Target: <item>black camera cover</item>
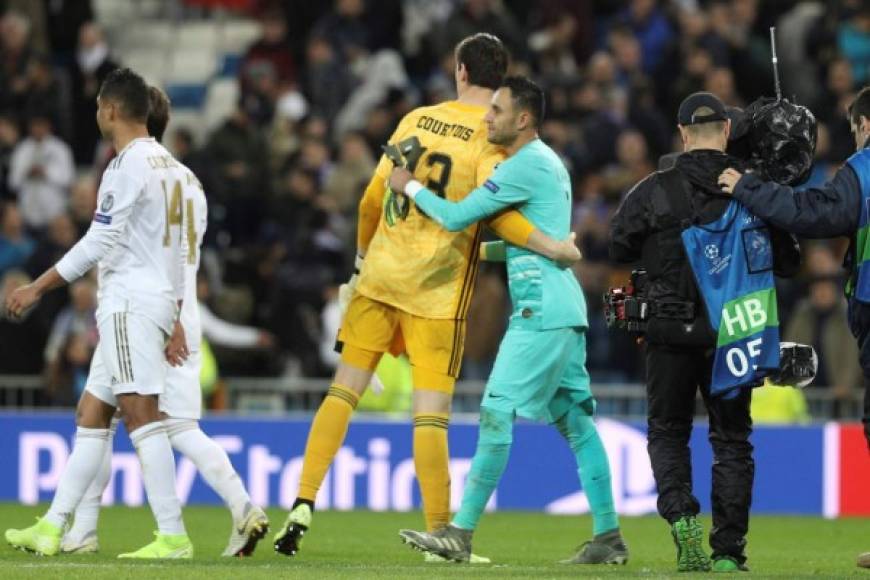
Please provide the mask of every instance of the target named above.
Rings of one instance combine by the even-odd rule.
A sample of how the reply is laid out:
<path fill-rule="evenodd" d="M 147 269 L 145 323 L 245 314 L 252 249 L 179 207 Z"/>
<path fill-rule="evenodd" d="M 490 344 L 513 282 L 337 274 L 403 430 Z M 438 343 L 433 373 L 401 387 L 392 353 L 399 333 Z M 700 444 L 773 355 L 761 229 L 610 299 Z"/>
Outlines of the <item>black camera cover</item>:
<path fill-rule="evenodd" d="M 790 185 L 796 185 L 806 180 L 813 164 L 817 137 L 817 122 L 809 108 L 792 103 L 786 99 L 762 97 L 750 104 L 745 110 L 729 109 L 728 114 L 732 121 L 732 127 L 728 149 L 729 153 L 746 161 L 749 167 L 763 179 Z"/>

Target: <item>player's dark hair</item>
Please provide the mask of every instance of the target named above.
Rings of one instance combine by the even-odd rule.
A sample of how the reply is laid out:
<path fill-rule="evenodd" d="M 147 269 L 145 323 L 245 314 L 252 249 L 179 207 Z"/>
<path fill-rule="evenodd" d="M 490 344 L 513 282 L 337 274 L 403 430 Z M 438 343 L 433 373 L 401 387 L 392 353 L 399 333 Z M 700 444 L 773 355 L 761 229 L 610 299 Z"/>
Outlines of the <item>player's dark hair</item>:
<path fill-rule="evenodd" d="M 501 85 L 501 87 L 510 89 L 512 101 L 515 108 L 519 110 L 526 111 L 531 115 L 534 127 L 539 127 L 544 118 L 545 110 L 545 102 L 544 93 L 541 87 L 527 77 L 519 76 L 511 76 L 505 78 Z"/>
<path fill-rule="evenodd" d="M 861 89 L 855 98 L 849 106 L 848 112 L 851 123 L 857 125 L 860 123 L 860 117 L 864 117 L 870 119 L 870 84 Z"/>
<path fill-rule="evenodd" d="M 112 101 L 119 105 L 123 116 L 129 120 L 146 124 L 150 106 L 149 87 L 142 77 L 128 68 L 120 68 L 109 73 L 101 85 L 99 99 Z"/>
<path fill-rule="evenodd" d="M 170 118 L 170 101 L 166 93 L 159 88 L 154 86 L 149 86 L 149 111 L 146 125 L 149 134 L 161 143 Z"/>
<path fill-rule="evenodd" d="M 509 54 L 506 48 L 499 38 L 491 34 L 485 33 L 477 33 L 464 39 L 457 44 L 455 51 L 456 62 L 465 66 L 470 84 L 494 90 L 498 88 L 506 74 L 509 60 Z"/>

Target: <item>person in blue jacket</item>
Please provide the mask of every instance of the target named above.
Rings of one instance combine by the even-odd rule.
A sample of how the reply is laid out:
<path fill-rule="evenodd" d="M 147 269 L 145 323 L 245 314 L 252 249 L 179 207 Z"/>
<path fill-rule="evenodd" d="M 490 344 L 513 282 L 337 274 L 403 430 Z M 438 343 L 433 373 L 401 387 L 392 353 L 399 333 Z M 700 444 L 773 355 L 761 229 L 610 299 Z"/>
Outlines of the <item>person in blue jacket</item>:
<path fill-rule="evenodd" d="M 870 451 L 870 266 L 866 265 L 870 257 L 870 148 L 870 86 L 865 86 L 849 107 L 849 120 L 855 140 L 856 153 L 850 157 L 830 181 L 821 186 L 798 191 L 780 183 L 763 181 L 751 173 L 743 174 L 732 168 L 725 169 L 719 177 L 719 185 L 760 218 L 780 228 L 808 238 L 829 238 L 846 236 L 851 239 L 843 266 L 850 271 L 845 293 L 849 300 L 849 327 L 858 343 L 859 359 L 864 375 L 864 436 Z M 870 569 L 870 551 L 858 556 L 858 566 Z"/>
<path fill-rule="evenodd" d="M 857 341 L 860 353 L 860 362 L 865 378 L 865 394 L 863 419 L 865 436 L 870 449 L 870 339 L 870 268 L 865 264 L 870 258 L 870 132 L 870 86 L 863 88 L 850 106 L 848 113 L 857 151 L 826 184 L 799 191 L 774 182 L 765 182 L 750 173 L 742 174 L 732 167 L 724 170 L 718 180 L 723 190 L 745 205 L 753 214 L 772 225 L 808 238 L 850 237 L 851 241 L 844 264 L 850 273 L 845 291 L 849 299 L 849 326 Z"/>
<path fill-rule="evenodd" d="M 774 182 L 765 182 L 750 173 L 742 174 L 731 167 L 723 171 L 718 180 L 723 190 L 738 200 L 757 216 L 775 226 L 799 235 L 811 238 L 822 238 L 846 236 L 851 240 L 844 264 L 850 275 L 845 289 L 849 304 L 848 317 L 850 329 L 857 341 L 859 352 L 859 360 L 864 376 L 865 392 L 863 414 L 864 433 L 870 451 L 870 266 L 866 265 L 870 257 L 870 148 L 870 86 L 865 86 L 858 94 L 848 109 L 848 115 L 857 150 L 830 181 L 821 186 L 800 191 Z M 870 551 L 858 557 L 858 566 L 870 569 Z"/>

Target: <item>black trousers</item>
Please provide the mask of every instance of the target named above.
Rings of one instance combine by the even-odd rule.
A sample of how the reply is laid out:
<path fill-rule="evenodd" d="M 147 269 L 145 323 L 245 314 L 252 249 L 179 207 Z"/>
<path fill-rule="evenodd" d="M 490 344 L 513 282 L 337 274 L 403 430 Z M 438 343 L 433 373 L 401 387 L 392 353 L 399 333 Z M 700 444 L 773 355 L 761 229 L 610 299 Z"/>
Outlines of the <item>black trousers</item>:
<path fill-rule="evenodd" d="M 753 446 L 748 440 L 752 430 L 750 412 L 751 391 L 745 389 L 736 398 L 728 400 L 710 397 L 710 383 L 714 350 L 694 347 L 676 347 L 647 344 L 648 450 L 658 490 L 658 511 L 670 524 L 686 515 L 696 515 L 701 507 L 692 492 L 691 459 L 688 445 L 694 416 L 696 392 L 700 389 L 709 417 L 709 436 L 714 458 L 712 473 L 712 504 L 713 526 L 710 532 L 710 543 L 714 557 L 728 554 L 743 563 L 754 476 Z"/>

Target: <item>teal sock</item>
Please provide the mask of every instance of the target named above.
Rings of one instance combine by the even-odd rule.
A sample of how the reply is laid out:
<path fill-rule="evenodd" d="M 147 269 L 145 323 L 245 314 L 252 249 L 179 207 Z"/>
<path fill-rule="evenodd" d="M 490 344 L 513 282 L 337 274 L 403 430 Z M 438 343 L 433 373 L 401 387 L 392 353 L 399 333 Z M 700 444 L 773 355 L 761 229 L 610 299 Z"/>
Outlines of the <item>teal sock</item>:
<path fill-rule="evenodd" d="M 596 536 L 619 528 L 619 523 L 613 500 L 609 462 L 598 432 L 591 417 L 578 407 L 574 407 L 556 423 L 559 430 L 566 439 L 575 455 L 582 487 L 589 502 L 593 521 L 593 534 Z"/>
<path fill-rule="evenodd" d="M 512 441 L 513 414 L 490 410 L 482 406 L 478 444 L 466 482 L 461 505 L 452 522 L 454 526 L 467 530 L 474 530 L 507 465 Z"/>

